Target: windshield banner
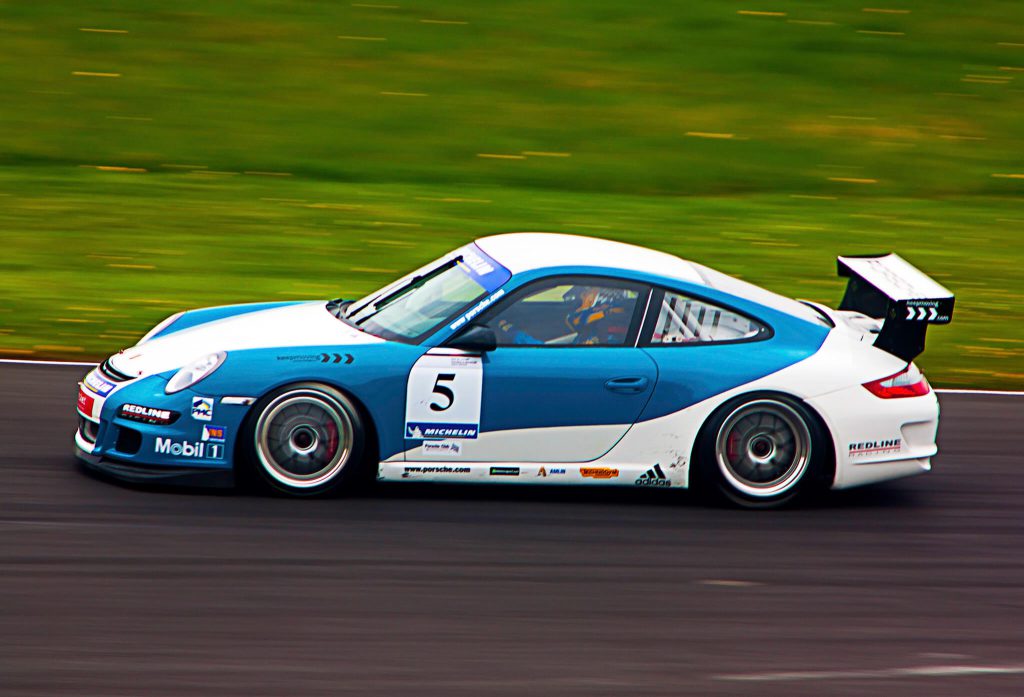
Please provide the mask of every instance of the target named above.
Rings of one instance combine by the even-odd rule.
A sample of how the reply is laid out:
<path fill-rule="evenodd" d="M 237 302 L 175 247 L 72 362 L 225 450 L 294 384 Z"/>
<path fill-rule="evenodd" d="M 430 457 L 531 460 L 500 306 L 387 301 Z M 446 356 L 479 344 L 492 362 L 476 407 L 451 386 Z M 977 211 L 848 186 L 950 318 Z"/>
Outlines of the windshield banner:
<path fill-rule="evenodd" d="M 485 253 L 475 244 L 469 244 L 459 252 L 461 259 L 458 263 L 458 267 L 474 281 L 489 293 L 493 292 L 509 280 L 511 276 L 511 272 Z"/>

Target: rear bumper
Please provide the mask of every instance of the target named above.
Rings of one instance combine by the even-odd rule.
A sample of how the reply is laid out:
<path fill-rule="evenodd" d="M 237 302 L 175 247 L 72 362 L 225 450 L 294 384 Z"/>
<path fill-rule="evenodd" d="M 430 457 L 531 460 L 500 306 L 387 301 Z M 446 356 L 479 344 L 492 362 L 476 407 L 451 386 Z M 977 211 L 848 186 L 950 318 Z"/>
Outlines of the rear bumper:
<path fill-rule="evenodd" d="M 937 454 L 936 435 L 939 418 L 939 407 L 934 392 L 916 397 L 889 399 L 879 399 L 859 385 L 806 401 L 825 419 L 833 437 L 836 456 L 836 473 L 833 488 L 842 489 L 914 475 L 930 471 L 931 459 Z"/>
<path fill-rule="evenodd" d="M 177 486 L 213 488 L 231 488 L 235 484 L 233 472 L 228 469 L 195 468 L 189 467 L 151 466 L 115 460 L 91 454 L 76 445 L 74 454 L 86 468 L 101 475 L 136 484 L 172 485 Z"/>

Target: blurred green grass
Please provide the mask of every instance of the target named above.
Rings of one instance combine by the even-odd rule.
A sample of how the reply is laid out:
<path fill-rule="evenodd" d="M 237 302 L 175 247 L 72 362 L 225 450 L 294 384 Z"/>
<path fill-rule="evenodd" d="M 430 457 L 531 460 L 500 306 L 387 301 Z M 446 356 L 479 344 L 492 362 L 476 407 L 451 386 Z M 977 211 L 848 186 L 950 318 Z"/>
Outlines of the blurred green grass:
<path fill-rule="evenodd" d="M 0 5 L 0 34 L 9 58 L 0 65 L 0 354 L 33 357 L 99 357 L 135 340 L 151 323 L 180 308 L 235 302 L 358 295 L 474 236 L 509 230 L 559 230 L 611 237 L 675 252 L 788 294 L 835 303 L 843 290 L 834 268 L 835 254 L 897 250 L 958 293 L 954 324 L 932 330 L 922 364 L 937 384 L 1024 388 L 1024 209 L 1024 118 L 1024 5 L 1018 2 L 910 2 L 876 8 L 865 2 L 750 2 L 625 3 L 602 0 L 407 3 L 397 0 L 361 3 L 234 1 L 159 3 L 139 0 L 91 6 L 62 1 Z"/>

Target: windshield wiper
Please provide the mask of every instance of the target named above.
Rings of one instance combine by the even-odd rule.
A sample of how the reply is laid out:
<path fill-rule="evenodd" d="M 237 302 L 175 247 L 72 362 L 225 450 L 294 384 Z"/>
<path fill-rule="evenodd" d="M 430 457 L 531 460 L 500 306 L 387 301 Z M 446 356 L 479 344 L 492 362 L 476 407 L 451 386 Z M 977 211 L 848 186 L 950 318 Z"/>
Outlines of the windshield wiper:
<path fill-rule="evenodd" d="M 347 300 L 340 298 L 329 300 L 326 304 L 326 308 L 333 316 L 342 321 L 351 324 L 347 318 L 347 310 L 355 302 L 352 300 Z"/>
<path fill-rule="evenodd" d="M 356 310 L 350 305 L 350 311 L 345 314 L 346 319 L 351 319 L 354 314 L 366 312 L 362 317 L 352 320 L 355 326 L 360 326 L 388 305 L 421 286 L 431 279 L 452 268 L 462 261 L 463 257 L 459 255 L 451 259 L 440 266 L 427 273 L 414 276 L 410 278 L 408 283 L 375 302 L 365 303 Z"/>

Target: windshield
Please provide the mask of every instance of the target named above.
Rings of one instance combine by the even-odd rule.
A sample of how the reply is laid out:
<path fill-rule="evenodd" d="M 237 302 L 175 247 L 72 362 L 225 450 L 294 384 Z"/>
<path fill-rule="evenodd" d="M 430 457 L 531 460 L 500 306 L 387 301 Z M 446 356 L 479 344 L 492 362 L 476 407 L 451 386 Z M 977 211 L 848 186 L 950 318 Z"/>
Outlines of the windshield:
<path fill-rule="evenodd" d="M 436 327 L 456 317 L 467 306 L 496 290 L 512 276 L 508 270 L 472 243 L 355 302 L 348 309 L 345 318 L 362 330 L 389 340 L 416 341 Z"/>

